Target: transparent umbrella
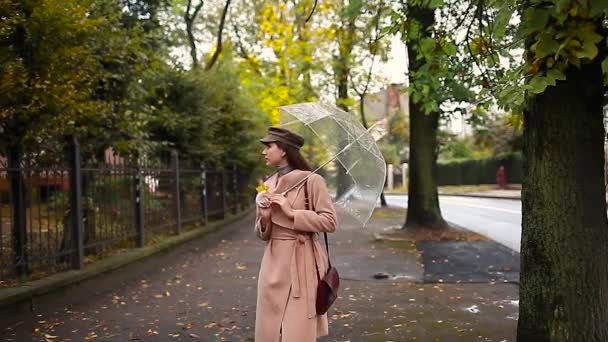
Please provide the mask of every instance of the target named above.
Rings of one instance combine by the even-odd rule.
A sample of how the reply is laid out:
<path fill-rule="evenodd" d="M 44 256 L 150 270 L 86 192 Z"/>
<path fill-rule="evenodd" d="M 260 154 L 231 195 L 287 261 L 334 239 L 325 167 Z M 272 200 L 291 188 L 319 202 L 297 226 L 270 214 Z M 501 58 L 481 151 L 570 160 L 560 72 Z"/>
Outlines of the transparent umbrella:
<path fill-rule="evenodd" d="M 280 126 L 288 128 L 303 135 L 306 139 L 306 145 L 303 151 L 309 161 L 318 166 L 313 172 L 322 174 L 327 181 L 329 190 L 333 195 L 336 209 L 341 223 L 354 220 L 362 226 L 365 226 L 372 214 L 384 186 L 386 174 L 386 164 L 373 136 L 382 136 L 378 132 L 381 128 L 373 126 L 366 130 L 354 114 L 346 112 L 332 105 L 318 102 L 319 103 L 301 103 L 280 107 Z M 299 186 L 301 182 L 293 186 Z"/>

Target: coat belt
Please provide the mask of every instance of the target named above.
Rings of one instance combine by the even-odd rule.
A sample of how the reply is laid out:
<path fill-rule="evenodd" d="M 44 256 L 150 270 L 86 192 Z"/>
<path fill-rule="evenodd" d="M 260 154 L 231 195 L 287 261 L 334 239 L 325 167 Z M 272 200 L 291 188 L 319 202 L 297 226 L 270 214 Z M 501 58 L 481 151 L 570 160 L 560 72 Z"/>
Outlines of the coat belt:
<path fill-rule="evenodd" d="M 301 273 L 304 278 L 305 292 L 305 300 L 307 304 L 307 308 L 308 318 L 312 318 L 316 316 L 316 306 L 315 301 L 316 295 L 315 276 L 311 280 L 311 275 L 316 275 L 317 269 L 320 269 L 321 265 L 317 257 L 319 256 L 317 248 L 318 244 L 313 240 L 312 235 L 297 234 L 295 237 L 272 237 L 273 240 L 294 240 L 294 246 L 292 255 L 290 268 L 291 284 L 291 296 L 294 298 L 300 298 L 302 295 L 300 277 Z M 306 245 L 312 243 L 312 251 L 314 260 L 305 257 Z M 304 260 L 304 272 L 298 269 L 300 263 L 299 260 Z"/>

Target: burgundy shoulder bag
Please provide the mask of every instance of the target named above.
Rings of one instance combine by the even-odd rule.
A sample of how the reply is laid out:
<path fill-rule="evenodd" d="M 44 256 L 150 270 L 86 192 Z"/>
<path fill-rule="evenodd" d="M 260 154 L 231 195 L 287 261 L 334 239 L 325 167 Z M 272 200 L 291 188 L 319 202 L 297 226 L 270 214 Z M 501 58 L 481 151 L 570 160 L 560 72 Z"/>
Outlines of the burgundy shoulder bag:
<path fill-rule="evenodd" d="M 325 314 L 337 298 L 340 281 L 338 272 L 336 268 L 332 266 L 330 259 L 327 234 L 328 233 L 324 232 L 325 243 L 328 259 L 328 270 L 324 277 L 320 279 L 320 273 L 317 267 L 317 274 L 319 278 L 316 299 L 316 311 L 318 315 Z M 306 209 L 310 211 L 310 206 L 308 197 L 307 182 L 304 186 Z M 314 265 L 317 265 L 316 261 Z"/>

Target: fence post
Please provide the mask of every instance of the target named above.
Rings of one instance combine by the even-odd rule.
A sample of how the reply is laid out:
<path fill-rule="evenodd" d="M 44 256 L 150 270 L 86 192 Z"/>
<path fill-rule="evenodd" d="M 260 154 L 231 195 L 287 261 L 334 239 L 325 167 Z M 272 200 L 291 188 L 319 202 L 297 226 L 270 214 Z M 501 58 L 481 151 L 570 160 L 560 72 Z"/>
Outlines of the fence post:
<path fill-rule="evenodd" d="M 222 169 L 221 176 L 222 190 L 221 190 L 222 210 L 222 219 L 225 219 L 226 217 L 227 206 L 226 199 L 226 189 L 227 191 L 226 184 L 226 173 L 224 169 Z"/>
<path fill-rule="evenodd" d="M 234 208 L 234 212 L 235 214 L 239 212 L 240 211 L 240 207 L 238 183 L 238 175 L 237 168 L 236 164 L 233 164 L 233 178 L 234 198 L 235 204 Z"/>
<path fill-rule="evenodd" d="M 10 201 L 14 207 L 12 215 L 12 231 L 13 253 L 13 260 L 15 268 L 15 273 L 19 276 L 25 275 L 29 273 L 29 259 L 27 253 L 26 211 L 24 200 L 24 182 L 21 165 L 21 150 L 19 146 L 10 146 L 8 152 L 8 174 L 10 186 Z"/>
<path fill-rule="evenodd" d="M 139 157 L 136 160 L 136 166 L 134 178 L 135 192 L 135 217 L 137 246 L 141 248 L 145 246 L 145 234 L 144 223 L 143 182 L 143 172 L 140 166 Z"/>
<path fill-rule="evenodd" d="M 72 228 L 72 246 L 76 246 L 76 251 L 72 254 L 71 265 L 73 269 L 82 269 L 84 266 L 84 252 L 83 229 L 82 204 L 82 180 L 80 148 L 79 143 L 73 135 L 68 138 L 69 146 L 69 159 L 70 197 L 70 209 Z"/>
<path fill-rule="evenodd" d="M 175 204 L 176 226 L 176 233 L 179 235 L 181 232 L 181 213 L 180 190 L 180 177 L 179 158 L 177 150 L 172 150 L 172 157 L 174 165 L 175 171 L 175 194 L 174 192 L 175 200 Z"/>
<path fill-rule="evenodd" d="M 203 161 L 200 165 L 201 169 L 201 200 L 203 215 L 203 219 L 204 225 L 208 225 L 208 213 L 207 192 L 206 167 L 204 162 Z"/>

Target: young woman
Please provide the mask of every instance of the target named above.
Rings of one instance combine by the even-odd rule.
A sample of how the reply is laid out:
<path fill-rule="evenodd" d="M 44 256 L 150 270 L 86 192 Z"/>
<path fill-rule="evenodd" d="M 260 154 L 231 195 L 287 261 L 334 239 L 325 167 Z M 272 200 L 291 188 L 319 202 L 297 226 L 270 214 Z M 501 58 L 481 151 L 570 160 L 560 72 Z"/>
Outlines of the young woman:
<path fill-rule="evenodd" d="M 335 210 L 326 187 L 325 180 L 317 174 L 310 175 L 310 168 L 299 152 L 304 142 L 302 137 L 284 128 L 270 127 L 267 136 L 260 140 L 265 146 L 263 153 L 266 164 L 277 167 L 278 171 L 264 182 L 269 191 L 259 196 L 255 229 L 257 236 L 267 242 L 261 264 L 258 281 L 255 334 L 255 342 L 307 342 L 328 334 L 328 325 L 327 314 L 317 316 L 315 304 L 318 279 L 326 273 L 328 266 L 327 255 L 318 238 L 318 232 L 334 232 L 337 223 Z M 305 182 L 283 195 L 282 193 L 309 175 Z"/>

